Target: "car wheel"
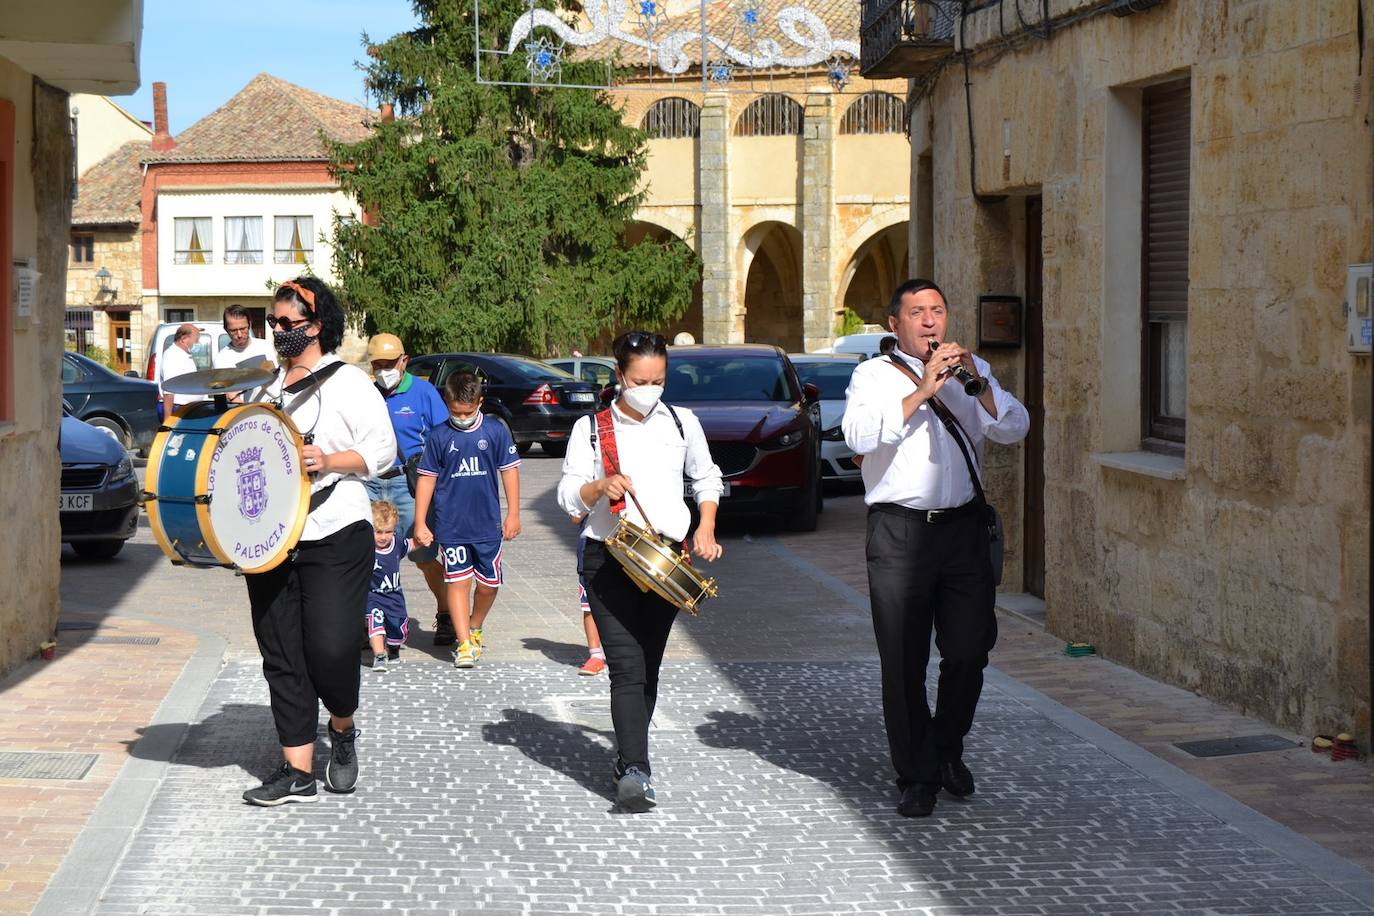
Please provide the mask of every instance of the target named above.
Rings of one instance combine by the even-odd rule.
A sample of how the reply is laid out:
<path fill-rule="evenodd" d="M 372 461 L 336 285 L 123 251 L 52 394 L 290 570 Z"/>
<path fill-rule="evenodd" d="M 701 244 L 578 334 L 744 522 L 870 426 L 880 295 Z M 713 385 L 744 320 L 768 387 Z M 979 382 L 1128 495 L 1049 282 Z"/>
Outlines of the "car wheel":
<path fill-rule="evenodd" d="M 85 559 L 102 560 L 110 559 L 116 556 L 123 548 L 125 541 L 120 539 L 110 539 L 106 540 L 84 541 L 73 542 L 72 546 L 77 555 Z"/>
<path fill-rule="evenodd" d="M 797 503 L 797 507 L 787 521 L 791 530 L 801 532 L 808 532 L 816 530 L 819 515 L 818 504 L 821 498 L 819 481 L 813 478 L 807 487 L 803 490 Z"/>
<path fill-rule="evenodd" d="M 84 421 L 89 425 L 101 430 L 112 436 L 126 451 L 129 447 L 130 441 L 127 433 L 119 421 L 108 417 L 98 416 Z"/>
<path fill-rule="evenodd" d="M 562 458 L 566 453 L 567 447 L 567 442 L 555 442 L 545 441 L 541 443 L 544 453 L 550 456 Z"/>
<path fill-rule="evenodd" d="M 519 455 L 524 456 L 529 452 L 533 444 L 532 442 L 527 442 L 523 443 L 517 443 L 516 447 Z"/>

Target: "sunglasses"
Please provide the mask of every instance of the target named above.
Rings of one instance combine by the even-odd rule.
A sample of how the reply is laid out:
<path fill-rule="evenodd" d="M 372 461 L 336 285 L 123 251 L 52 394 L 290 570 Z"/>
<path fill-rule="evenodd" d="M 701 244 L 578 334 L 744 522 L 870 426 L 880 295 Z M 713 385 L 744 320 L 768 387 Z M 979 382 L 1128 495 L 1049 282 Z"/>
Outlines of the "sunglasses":
<path fill-rule="evenodd" d="M 310 318 L 294 319 L 288 316 L 283 316 L 279 318 L 273 317 L 267 317 L 265 320 L 267 327 L 276 329 L 285 332 L 290 331 L 301 325 L 309 323 L 315 319 Z"/>
<path fill-rule="evenodd" d="M 666 340 L 661 334 L 634 331 L 626 333 L 626 344 L 634 350 L 644 346 L 648 346 L 654 349 L 666 348 Z"/>

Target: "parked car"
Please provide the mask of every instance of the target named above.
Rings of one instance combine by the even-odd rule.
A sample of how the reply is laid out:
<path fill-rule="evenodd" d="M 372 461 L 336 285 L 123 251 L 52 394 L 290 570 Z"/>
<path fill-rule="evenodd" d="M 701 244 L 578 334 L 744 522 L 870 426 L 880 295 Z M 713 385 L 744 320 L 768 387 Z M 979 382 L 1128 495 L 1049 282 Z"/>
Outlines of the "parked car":
<path fill-rule="evenodd" d="M 616 361 L 610 357 L 584 356 L 551 359 L 544 361 L 602 389 L 615 384 Z"/>
<path fill-rule="evenodd" d="M 189 321 L 200 329 L 200 337 L 190 353 L 198 371 L 212 368 L 213 354 L 228 344 L 230 337 L 223 329 L 222 321 Z M 157 381 L 157 364 L 162 354 L 174 341 L 176 331 L 183 322 L 172 322 L 158 324 L 149 340 L 144 378 L 153 382 Z"/>
<path fill-rule="evenodd" d="M 787 355 L 775 346 L 745 344 L 670 347 L 664 401 L 689 408 L 700 418 L 713 457 L 721 469 L 727 487 L 721 502 L 721 513 L 762 514 L 778 517 L 794 530 L 814 530 L 824 502 L 821 485 L 819 389 L 801 381 Z"/>
<path fill-rule="evenodd" d="M 565 453 L 569 434 L 577 419 L 596 410 L 598 388 L 546 363 L 520 355 L 481 353 L 450 353 L 419 356 L 410 360 L 408 370 L 441 388 L 450 374 L 465 369 L 481 375 L 485 381 L 483 412 L 501 417 L 511 429 L 518 449 L 522 455 L 537 441 L 549 455 L 561 456 Z"/>
<path fill-rule="evenodd" d="M 71 544 L 79 557 L 108 560 L 118 554 L 125 543 L 137 531 L 139 486 L 130 455 L 107 433 L 76 418 L 64 404 L 59 436 L 61 471 L 59 501 L 59 516 L 62 542 Z"/>
<path fill-rule="evenodd" d="M 880 344 L 883 339 L 893 335 L 889 332 L 865 332 L 837 337 L 831 347 L 816 351 L 820 353 L 850 353 L 859 355 L 861 359 L 868 359 L 880 355 Z"/>
<path fill-rule="evenodd" d="M 141 450 L 150 446 L 159 424 L 157 409 L 159 400 L 157 385 L 140 379 L 121 376 L 108 368 L 78 353 L 64 352 L 62 364 L 63 399 L 70 404 L 74 418 L 106 431 L 126 449 Z"/>
<path fill-rule="evenodd" d="M 863 359 L 858 354 L 837 353 L 833 354 L 791 354 L 790 358 L 802 382 L 814 384 L 819 390 L 819 405 L 820 409 L 822 478 L 838 480 L 858 480 L 862 476 L 854 454 L 845 442 L 841 426 L 846 400 L 845 395 L 854 369 Z"/>

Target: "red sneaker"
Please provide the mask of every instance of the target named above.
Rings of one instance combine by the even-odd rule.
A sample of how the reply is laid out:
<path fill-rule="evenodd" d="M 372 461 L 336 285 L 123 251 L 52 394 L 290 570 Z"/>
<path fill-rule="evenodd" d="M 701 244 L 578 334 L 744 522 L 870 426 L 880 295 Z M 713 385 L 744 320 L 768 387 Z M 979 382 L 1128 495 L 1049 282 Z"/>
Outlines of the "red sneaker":
<path fill-rule="evenodd" d="M 580 668 L 578 674 L 586 676 L 594 676 L 602 673 L 606 667 L 606 663 L 604 659 L 595 657 L 590 657 Z"/>

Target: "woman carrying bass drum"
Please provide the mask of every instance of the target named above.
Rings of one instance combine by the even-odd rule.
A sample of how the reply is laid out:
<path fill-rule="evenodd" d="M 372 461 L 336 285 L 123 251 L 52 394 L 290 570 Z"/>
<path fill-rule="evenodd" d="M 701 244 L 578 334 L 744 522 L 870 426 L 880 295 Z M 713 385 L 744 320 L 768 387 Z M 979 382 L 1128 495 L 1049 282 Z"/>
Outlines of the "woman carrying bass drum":
<path fill-rule="evenodd" d="M 683 499 L 683 476 L 689 477 L 701 517 L 691 545 L 695 555 L 712 562 L 723 553 L 714 536 L 716 513 L 723 486 L 720 471 L 711 457 L 700 422 L 689 410 L 672 407 L 661 401 L 669 359 L 663 336 L 635 330 L 618 336 L 613 345 L 620 393 L 613 404 L 595 416 L 579 419 L 570 437 L 557 494 L 561 508 L 573 517 L 588 515 L 583 572 L 589 604 L 604 647 L 609 674 L 612 716 L 618 749 L 613 772 L 618 804 L 630 811 L 646 811 L 656 804 L 649 760 L 648 728 L 655 708 L 662 657 L 678 608 L 652 591 L 642 591 L 604 547 L 622 513 L 641 526 L 654 529 L 671 542 L 685 539 L 692 517 Z"/>
<path fill-rule="evenodd" d="M 325 769 L 326 787 L 335 792 L 353 792 L 358 774 L 353 717 L 359 702 L 360 672 L 358 648 L 375 553 L 370 504 L 362 479 L 375 476 L 391 465 L 397 450 L 390 419 L 382 396 L 364 371 L 342 362 L 335 353 L 344 333 L 344 313 L 327 286 L 313 277 L 299 277 L 276 290 L 272 315 L 268 319 L 281 364 L 273 381 L 253 395 L 253 400 L 277 402 L 305 436 L 304 469 L 312 477 L 310 509 L 296 552 L 271 571 L 245 576 L 256 635 L 284 761 L 260 786 L 244 792 L 245 802 L 265 806 L 317 801 L 313 759 L 321 701 L 330 714 L 328 728 L 332 751 Z"/>

